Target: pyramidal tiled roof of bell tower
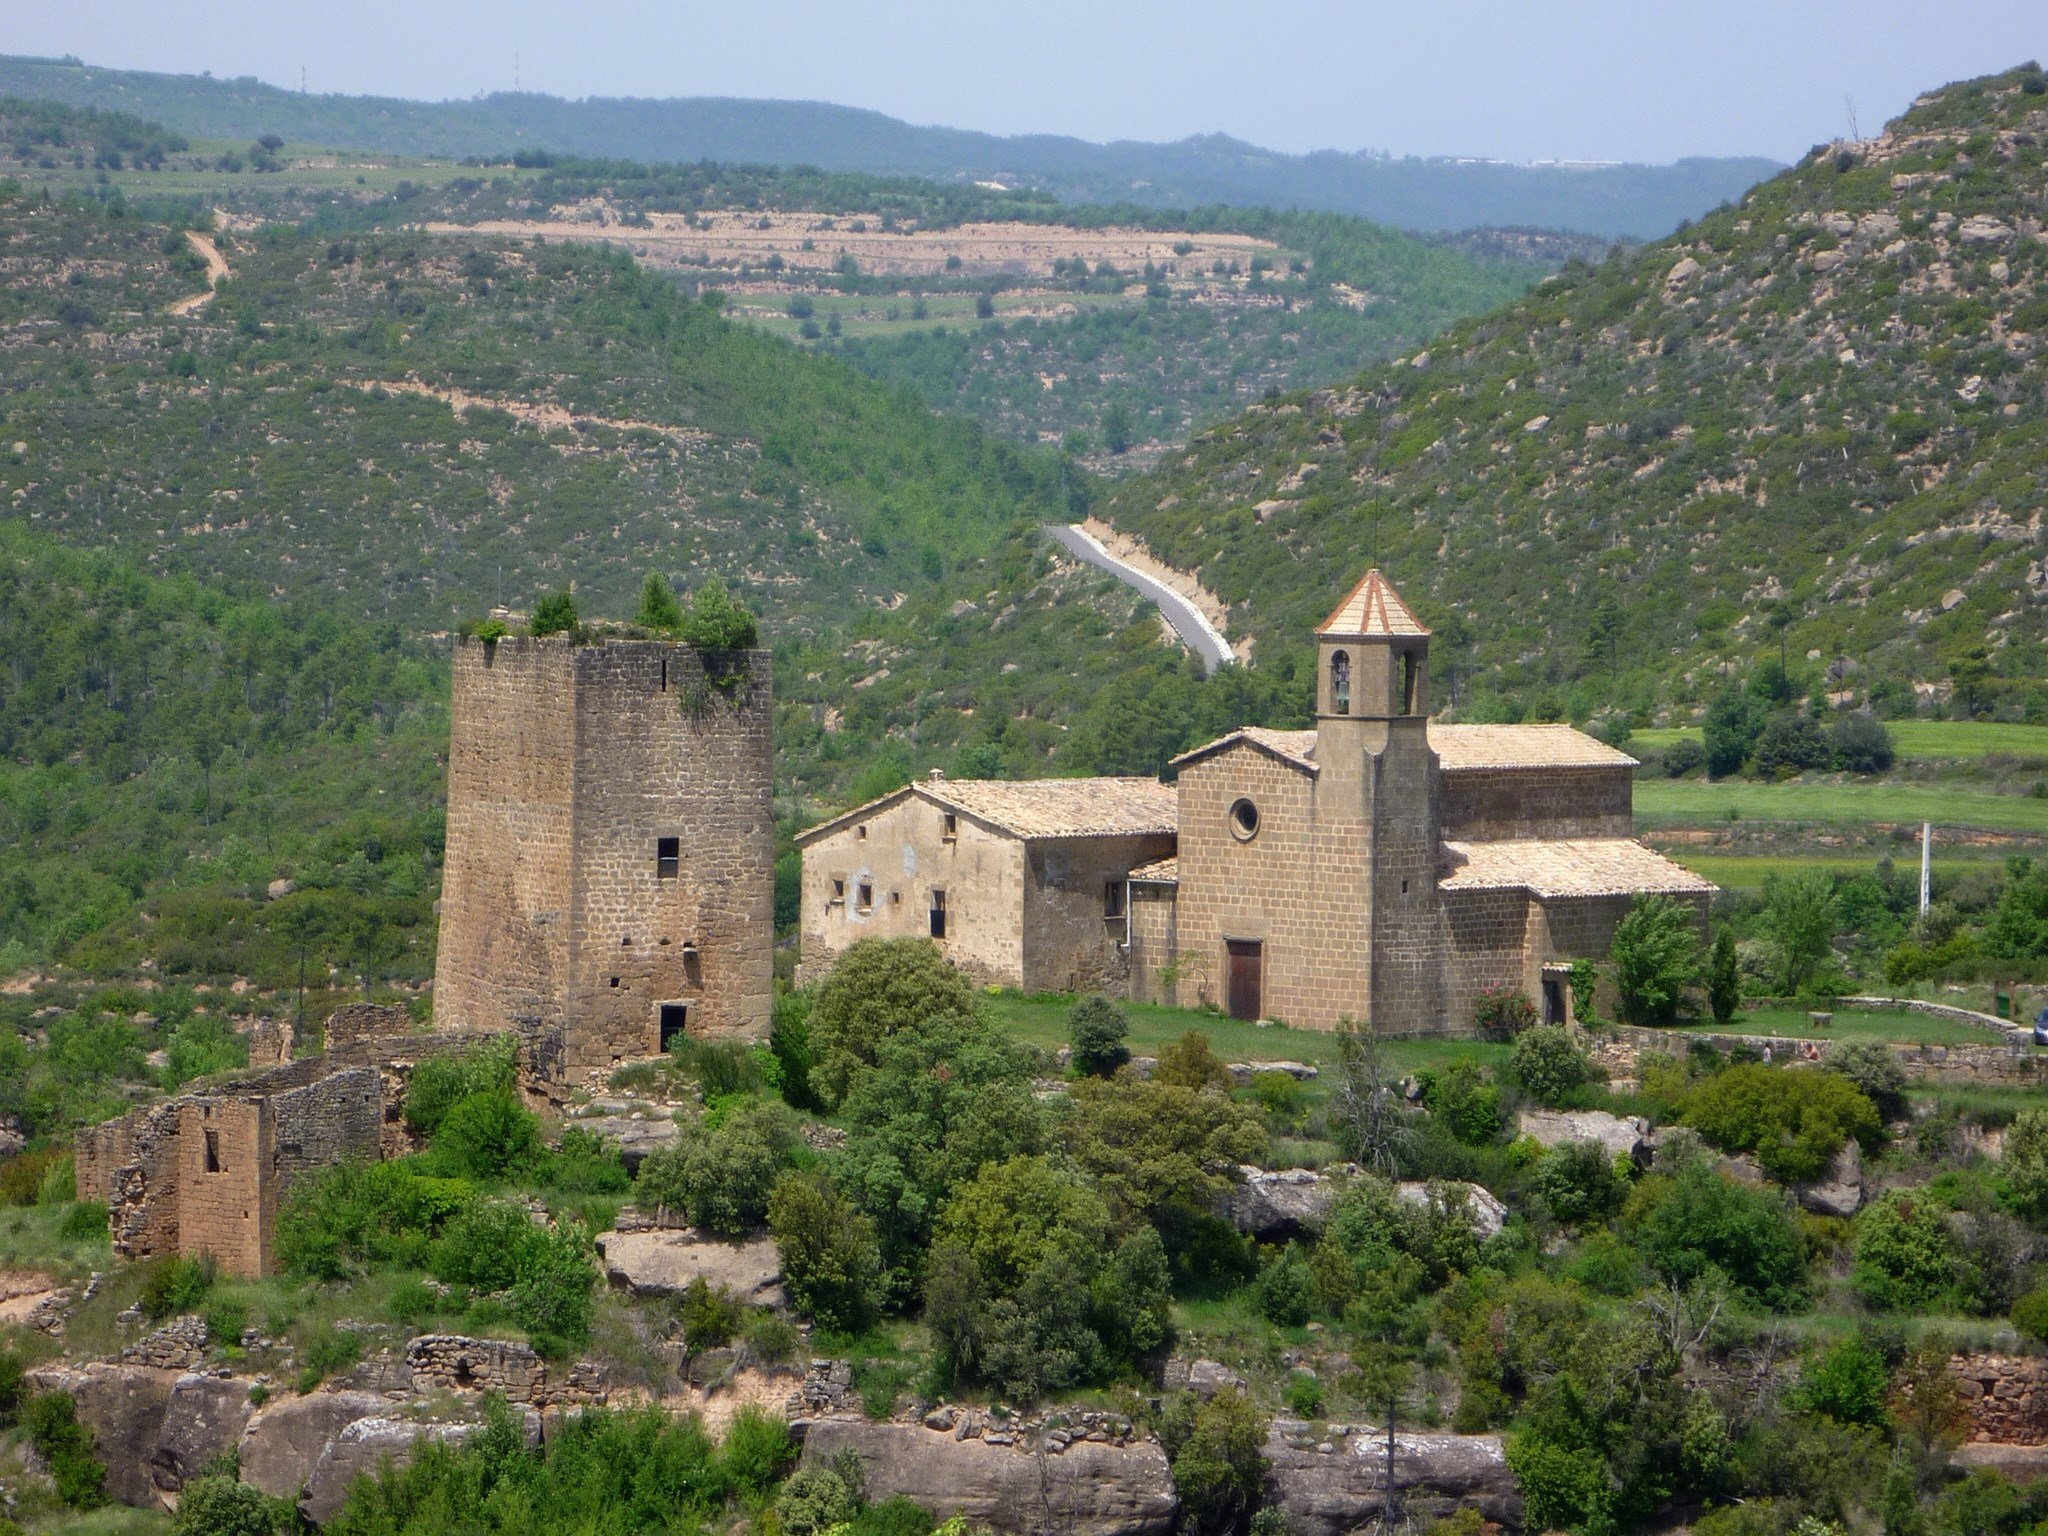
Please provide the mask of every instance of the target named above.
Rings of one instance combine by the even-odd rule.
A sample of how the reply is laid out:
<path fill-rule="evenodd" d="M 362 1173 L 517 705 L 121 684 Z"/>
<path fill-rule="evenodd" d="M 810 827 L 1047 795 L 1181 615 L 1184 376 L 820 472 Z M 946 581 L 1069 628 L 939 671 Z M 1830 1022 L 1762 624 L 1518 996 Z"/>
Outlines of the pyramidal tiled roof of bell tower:
<path fill-rule="evenodd" d="M 1408 606 L 1393 585 L 1375 568 L 1367 572 L 1365 576 L 1316 630 L 1317 635 L 1363 635 L 1428 636 L 1430 632 Z"/>

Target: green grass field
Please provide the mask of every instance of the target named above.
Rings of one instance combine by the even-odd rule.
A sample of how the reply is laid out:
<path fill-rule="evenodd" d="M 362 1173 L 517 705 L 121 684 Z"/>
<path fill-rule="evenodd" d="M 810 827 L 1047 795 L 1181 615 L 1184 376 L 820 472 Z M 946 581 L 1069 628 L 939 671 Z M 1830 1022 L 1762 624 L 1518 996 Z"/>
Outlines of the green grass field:
<path fill-rule="evenodd" d="M 1913 720 L 1887 722 L 1899 755 L 1914 759 L 1972 759 L 1997 754 L 2048 759 L 2048 726 L 1983 722 Z M 1661 749 L 1682 738 L 1700 739 L 1701 733 L 1697 727 L 1643 729 L 1632 734 L 1630 745 Z"/>
<path fill-rule="evenodd" d="M 1877 860 L 1875 854 L 1861 858 L 1821 855 L 1754 855 L 1697 853 L 1685 848 L 1664 849 L 1668 857 L 1728 890 L 1755 891 L 1773 874 L 1794 875 L 1818 869 L 1843 876 L 1869 873 Z M 2000 856 L 1935 858 L 1934 869 L 1938 879 L 1951 879 L 1974 872 L 2000 870 L 2003 862 Z M 1917 845 L 1902 850 L 1894 857 L 1917 870 Z"/>
<path fill-rule="evenodd" d="M 1934 823 L 1937 827 L 1959 827 L 2048 836 L 2048 799 L 1905 784 L 1722 781 L 1638 779 L 1633 790 L 1637 827 L 1706 826 L 1736 821 L 1827 823 L 1849 825 Z"/>
<path fill-rule="evenodd" d="M 88 190 L 105 184 L 131 199 L 210 199 L 244 190 L 272 195 L 295 190 L 349 190 L 368 195 L 387 195 L 402 181 L 435 188 L 464 175 L 532 179 L 542 172 L 503 165 L 481 172 L 449 160 L 418 159 L 370 152 L 313 149 L 291 144 L 284 150 L 285 170 L 267 173 L 190 168 L 190 158 L 197 155 L 210 162 L 231 151 L 246 160 L 250 146 L 247 140 L 192 138 L 190 150 L 172 154 L 161 171 L 127 168 L 116 173 L 76 167 L 63 158 L 56 167 L 12 166 L 0 171 L 0 179 L 13 176 L 32 188 L 50 187 L 55 192 Z"/>
<path fill-rule="evenodd" d="M 1906 1011 L 1836 1011 L 1828 1028 L 1815 1026 L 1808 1012 L 1790 1008 L 1761 1008 L 1741 1013 L 1725 1028 L 1710 1022 L 1680 1026 L 1672 1032 L 1678 1034 L 1723 1032 L 1794 1039 L 1880 1039 L 1939 1045 L 2002 1043 L 2002 1037 L 1989 1028 Z"/>

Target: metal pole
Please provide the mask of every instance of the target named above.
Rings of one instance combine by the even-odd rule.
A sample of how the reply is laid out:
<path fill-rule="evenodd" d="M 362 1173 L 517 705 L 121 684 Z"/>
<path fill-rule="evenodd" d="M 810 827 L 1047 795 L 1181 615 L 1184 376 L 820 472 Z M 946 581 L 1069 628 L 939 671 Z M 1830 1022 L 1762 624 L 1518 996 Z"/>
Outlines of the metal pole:
<path fill-rule="evenodd" d="M 1923 831 L 1919 894 L 1919 914 L 1924 919 L 1928 912 L 1930 904 L 1931 840 L 1931 823 L 1923 821 Z"/>
<path fill-rule="evenodd" d="M 1399 1509 L 1395 1483 L 1395 1453 L 1396 1449 L 1395 1420 L 1397 1401 L 1397 1391 L 1391 1384 L 1388 1390 L 1385 1489 L 1381 1527 L 1383 1533 L 1390 1532 L 1399 1518 Z"/>

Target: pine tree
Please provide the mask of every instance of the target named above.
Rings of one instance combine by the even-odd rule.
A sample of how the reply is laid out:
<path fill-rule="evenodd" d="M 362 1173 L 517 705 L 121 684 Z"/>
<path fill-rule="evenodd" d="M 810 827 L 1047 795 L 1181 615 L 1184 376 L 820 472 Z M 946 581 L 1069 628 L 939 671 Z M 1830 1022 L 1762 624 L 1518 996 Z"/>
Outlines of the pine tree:
<path fill-rule="evenodd" d="M 658 572 L 649 572 L 643 584 L 636 622 L 646 628 L 663 633 L 672 633 L 681 627 L 685 612 L 666 578 Z"/>
<path fill-rule="evenodd" d="M 1716 1023 L 1725 1025 L 1731 1021 L 1740 1003 L 1740 978 L 1733 932 L 1725 926 L 1717 930 L 1712 948 L 1707 987 L 1712 1014 Z"/>

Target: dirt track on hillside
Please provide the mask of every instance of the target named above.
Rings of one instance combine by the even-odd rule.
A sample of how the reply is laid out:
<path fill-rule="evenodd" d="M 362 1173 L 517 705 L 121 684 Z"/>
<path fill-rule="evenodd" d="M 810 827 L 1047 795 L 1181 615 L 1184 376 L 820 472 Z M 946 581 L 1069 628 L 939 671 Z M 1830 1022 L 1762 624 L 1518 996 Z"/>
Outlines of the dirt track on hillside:
<path fill-rule="evenodd" d="M 189 229 L 184 236 L 192 249 L 206 262 L 208 283 L 206 291 L 177 301 L 170 306 L 170 313 L 179 316 L 191 315 L 212 301 L 219 283 L 231 277 L 233 273 L 214 239 Z"/>

